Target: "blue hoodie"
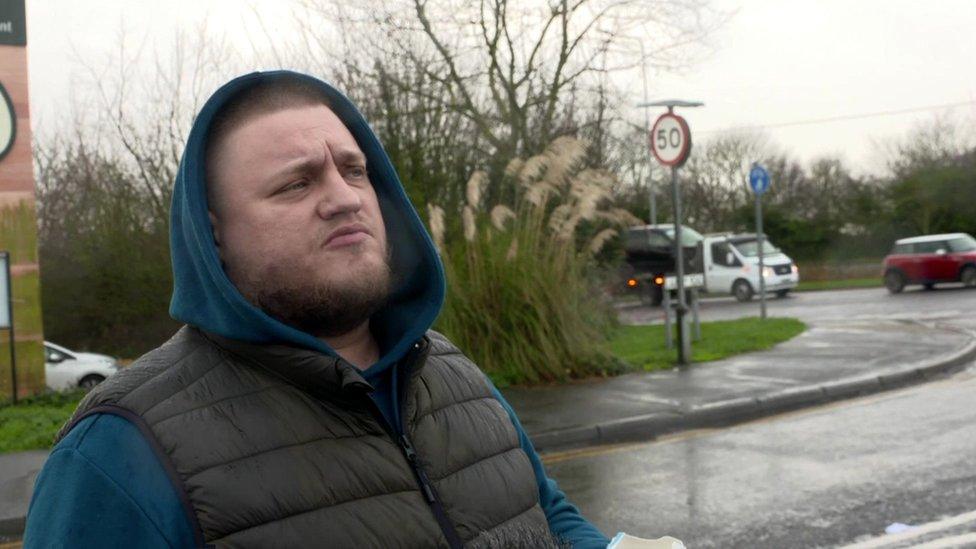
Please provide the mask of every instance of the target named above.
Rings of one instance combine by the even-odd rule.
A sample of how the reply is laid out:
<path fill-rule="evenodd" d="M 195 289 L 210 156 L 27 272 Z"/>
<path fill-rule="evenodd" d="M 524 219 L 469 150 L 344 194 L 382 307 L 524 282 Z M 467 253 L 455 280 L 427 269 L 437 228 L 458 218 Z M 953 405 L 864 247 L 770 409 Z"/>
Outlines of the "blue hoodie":
<path fill-rule="evenodd" d="M 335 356 L 336 352 L 318 338 L 280 322 L 247 302 L 227 277 L 219 262 L 208 213 L 204 159 L 208 132 L 213 118 L 223 105 L 243 89 L 268 79 L 296 78 L 320 88 L 328 97 L 331 108 L 349 129 L 365 155 L 384 220 L 397 271 L 404 275 L 387 306 L 370 320 L 381 351 L 381 359 L 363 373 L 376 389 L 372 396 L 392 426 L 399 425 L 399 404 L 396 400 L 399 362 L 412 344 L 428 330 L 441 310 L 445 291 L 444 271 L 432 242 L 410 202 L 382 145 L 354 105 L 340 92 L 316 78 L 285 70 L 242 75 L 224 85 L 208 100 L 194 121 L 175 182 L 171 215 L 171 252 L 175 286 L 169 311 L 175 319 L 228 338 L 257 343 L 288 343 Z M 24 547 L 95 546 L 192 547 L 194 536 L 177 493 L 141 431 L 122 417 L 97 414 L 83 420 L 54 448 L 37 481 L 29 508 Z M 542 463 L 508 403 L 495 388 L 494 393 L 509 414 L 536 474 L 541 504 L 553 533 L 580 548 L 605 548 L 609 540 L 584 519 L 545 472 Z"/>

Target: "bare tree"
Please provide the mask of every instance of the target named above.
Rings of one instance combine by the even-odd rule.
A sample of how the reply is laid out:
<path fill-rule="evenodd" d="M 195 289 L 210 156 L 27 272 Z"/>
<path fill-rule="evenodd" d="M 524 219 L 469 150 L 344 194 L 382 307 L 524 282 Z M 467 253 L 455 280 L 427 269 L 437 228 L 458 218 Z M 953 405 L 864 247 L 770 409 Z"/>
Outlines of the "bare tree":
<path fill-rule="evenodd" d="M 644 65 L 667 71 L 684 66 L 701 45 L 706 35 L 725 19 L 703 0 L 690 1 L 582 0 L 552 0 L 516 4 L 507 0 L 481 0 L 474 3 L 443 0 L 366 1 L 352 5 L 334 0 L 304 0 L 298 18 L 306 54 L 338 60 L 324 70 L 388 83 L 412 105 L 438 108 L 462 120 L 450 126 L 464 129 L 469 141 L 496 183 L 501 180 L 505 159 L 536 154 L 557 135 L 580 133 L 581 127 L 598 128 L 588 137 L 598 148 L 596 157 L 611 157 L 602 148 L 607 134 L 620 114 L 608 99 L 616 95 L 606 75 Z M 635 50 L 634 36 L 646 42 L 642 54 Z M 427 85 L 418 88 L 418 79 Z"/>
<path fill-rule="evenodd" d="M 735 226 L 735 217 L 738 210 L 749 202 L 747 183 L 751 164 L 770 155 L 766 135 L 750 133 L 724 133 L 696 147 L 695 153 L 683 169 L 682 180 L 687 221 L 699 230 L 710 231 L 728 230 Z"/>
<path fill-rule="evenodd" d="M 146 56 L 122 35 L 114 58 L 103 66 L 87 65 L 90 88 L 76 91 L 71 112 L 56 128 L 36 135 L 34 150 L 38 186 L 39 238 L 45 328 L 51 337 L 70 345 L 102 348 L 124 356 L 135 356 L 164 341 L 176 327 L 167 312 L 172 279 L 169 263 L 168 218 L 173 185 L 192 117 L 213 87 L 232 71 L 221 43 L 210 38 L 190 39 L 184 34 L 177 36 L 164 62 L 162 55 Z"/>
<path fill-rule="evenodd" d="M 236 63 L 229 47 L 220 36 L 210 33 L 204 21 L 197 29 L 176 34 L 165 55 L 157 51 L 147 55 L 143 44 L 133 45 L 125 30 L 120 29 L 117 40 L 118 48 L 110 62 L 97 65 L 79 58 L 88 75 L 90 97 L 74 96 L 74 128 L 74 138 L 96 143 L 98 151 L 115 159 L 134 172 L 135 178 L 117 180 L 118 184 L 134 184 L 157 220 L 164 223 L 168 216 L 172 186 L 193 117 L 222 78 L 233 74 Z"/>

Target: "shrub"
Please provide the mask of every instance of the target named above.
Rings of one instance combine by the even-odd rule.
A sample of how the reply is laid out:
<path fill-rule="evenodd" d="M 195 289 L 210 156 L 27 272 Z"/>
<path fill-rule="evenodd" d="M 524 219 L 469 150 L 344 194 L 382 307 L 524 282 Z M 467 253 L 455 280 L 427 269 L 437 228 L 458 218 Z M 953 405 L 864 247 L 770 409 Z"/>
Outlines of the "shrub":
<path fill-rule="evenodd" d="M 498 385 L 554 381 L 615 373 L 623 366 L 605 350 L 604 344 L 616 323 L 612 309 L 587 280 L 593 254 L 618 233 L 612 227 L 636 222 L 627 211 L 603 207 L 609 204 L 612 175 L 602 170 L 580 169 L 586 146 L 573 138 L 559 138 L 544 153 L 526 160 L 515 159 L 506 168 L 506 177 L 514 178 L 519 192 L 511 205 L 497 204 L 489 210 L 481 207 L 481 192 L 488 176 L 478 171 L 468 181 L 466 203 L 462 212 L 462 237 L 456 236 L 445 245 L 444 211 L 435 205 L 428 205 L 431 230 L 443 258 L 448 279 L 448 297 L 437 327 L 463 348 Z"/>

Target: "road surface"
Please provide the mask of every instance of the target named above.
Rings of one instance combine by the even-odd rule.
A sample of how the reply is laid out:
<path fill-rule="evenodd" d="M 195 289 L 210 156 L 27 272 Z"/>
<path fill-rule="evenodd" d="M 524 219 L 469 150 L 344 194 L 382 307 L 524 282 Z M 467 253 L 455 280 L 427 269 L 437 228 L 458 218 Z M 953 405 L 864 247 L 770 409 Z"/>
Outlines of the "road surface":
<path fill-rule="evenodd" d="M 610 536 L 621 530 L 644 537 L 675 536 L 691 547 L 829 547 L 872 540 L 894 523 L 915 525 L 962 516 L 929 534 L 887 547 L 903 547 L 952 536 L 971 535 L 976 546 L 976 424 L 976 365 L 951 378 L 911 388 L 766 419 L 721 430 L 692 432 L 654 442 L 628 446 L 597 448 L 546 456 L 547 469 L 585 514 Z"/>
<path fill-rule="evenodd" d="M 784 298 L 771 297 L 767 302 L 769 316 L 788 316 L 807 321 L 842 319 L 899 318 L 927 319 L 976 317 L 976 289 L 967 289 L 959 285 L 945 285 L 931 291 L 909 288 L 903 294 L 891 295 L 882 288 L 793 293 Z M 725 320 L 759 315 L 759 299 L 746 303 L 740 303 L 731 298 L 707 298 L 702 301 L 701 320 Z M 639 324 L 663 322 L 663 309 L 659 307 L 649 307 L 628 305 L 620 308 L 620 318 L 624 323 Z"/>

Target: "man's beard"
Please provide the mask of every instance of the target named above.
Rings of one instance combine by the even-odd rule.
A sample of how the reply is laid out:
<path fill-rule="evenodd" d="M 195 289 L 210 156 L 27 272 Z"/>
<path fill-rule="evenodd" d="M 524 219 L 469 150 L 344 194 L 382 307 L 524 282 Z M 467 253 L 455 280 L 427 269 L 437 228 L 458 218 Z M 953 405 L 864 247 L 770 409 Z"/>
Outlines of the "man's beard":
<path fill-rule="evenodd" d="M 296 280 L 295 273 L 301 271 L 280 266 L 268 270 L 261 281 L 256 281 L 253 287 L 241 290 L 246 299 L 269 315 L 295 328 L 318 337 L 333 337 L 350 332 L 368 320 L 386 305 L 394 286 L 394 278 L 391 267 L 389 254 L 385 254 L 382 264 L 355 274 L 338 283 L 330 280 L 309 282 L 307 276 Z"/>

